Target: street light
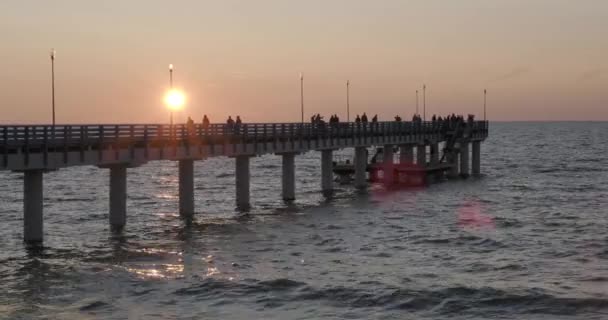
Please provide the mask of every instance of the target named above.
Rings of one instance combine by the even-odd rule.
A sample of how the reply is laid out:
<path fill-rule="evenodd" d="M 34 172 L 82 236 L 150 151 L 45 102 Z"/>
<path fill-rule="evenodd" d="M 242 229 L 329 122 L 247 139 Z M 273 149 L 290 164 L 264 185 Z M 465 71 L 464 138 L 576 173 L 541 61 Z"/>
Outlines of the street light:
<path fill-rule="evenodd" d="M 304 121 L 304 105 L 303 82 L 303 75 L 304 74 L 300 73 L 301 95 L 301 122 L 303 125 Z"/>
<path fill-rule="evenodd" d="M 51 49 L 50 54 L 51 63 L 52 89 L 52 125 L 55 126 L 55 86 L 54 67 L 54 63 L 56 52 L 54 49 Z"/>
<path fill-rule="evenodd" d="M 487 93 L 486 89 L 484 89 L 484 121 L 486 121 L 486 97 Z"/>
<path fill-rule="evenodd" d="M 349 107 L 349 89 L 350 83 L 348 79 L 346 83 L 347 99 L 346 98 L 347 106 L 347 122 L 351 122 L 348 120 L 350 119 L 349 112 L 350 108 Z"/>
<path fill-rule="evenodd" d="M 426 90 L 426 86 L 427 85 L 423 84 L 423 120 L 426 121 L 426 93 L 425 95 Z"/>
<path fill-rule="evenodd" d="M 418 90 L 416 90 L 416 110 L 415 114 L 418 115 L 419 113 L 419 99 Z"/>

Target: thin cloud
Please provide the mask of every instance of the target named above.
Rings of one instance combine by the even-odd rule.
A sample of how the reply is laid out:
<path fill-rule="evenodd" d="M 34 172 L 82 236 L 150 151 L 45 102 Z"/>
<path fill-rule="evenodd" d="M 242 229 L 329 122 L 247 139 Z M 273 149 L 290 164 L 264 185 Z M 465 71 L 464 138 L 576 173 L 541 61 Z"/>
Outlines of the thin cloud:
<path fill-rule="evenodd" d="M 592 81 L 597 79 L 601 77 L 608 72 L 608 69 L 602 68 L 595 68 L 597 69 L 592 69 L 585 72 L 579 77 L 579 81 L 583 82 Z"/>
<path fill-rule="evenodd" d="M 490 82 L 496 82 L 509 80 L 515 78 L 520 77 L 531 72 L 531 69 L 527 67 L 519 67 L 513 69 L 509 72 L 500 75 L 491 79 L 490 78 Z"/>

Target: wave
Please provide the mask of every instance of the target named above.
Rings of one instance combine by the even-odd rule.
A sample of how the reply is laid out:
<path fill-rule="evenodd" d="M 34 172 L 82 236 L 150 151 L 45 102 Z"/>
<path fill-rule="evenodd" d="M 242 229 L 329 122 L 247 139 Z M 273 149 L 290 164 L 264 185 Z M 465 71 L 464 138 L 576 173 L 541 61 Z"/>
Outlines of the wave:
<path fill-rule="evenodd" d="M 562 297 L 549 294 L 540 289 L 512 290 L 504 290 L 488 287 L 477 288 L 464 286 L 457 286 L 432 290 L 418 290 L 387 285 L 377 282 L 360 282 L 361 287 L 332 286 L 316 287 L 302 282 L 284 278 L 270 280 L 244 280 L 239 282 L 215 279 L 206 279 L 197 285 L 176 290 L 174 294 L 182 296 L 192 296 L 198 299 L 232 298 L 231 303 L 240 303 L 239 298 L 252 298 L 251 295 L 259 295 L 262 299 L 255 299 L 259 303 L 263 302 L 266 307 L 281 306 L 290 302 L 298 303 L 315 301 L 343 308 L 377 308 L 415 312 L 422 311 L 443 314 L 453 314 L 469 310 L 479 314 L 486 312 L 508 312 L 512 314 L 546 314 L 555 315 L 578 314 L 582 312 L 604 313 L 608 311 L 608 299 L 595 297 Z"/>

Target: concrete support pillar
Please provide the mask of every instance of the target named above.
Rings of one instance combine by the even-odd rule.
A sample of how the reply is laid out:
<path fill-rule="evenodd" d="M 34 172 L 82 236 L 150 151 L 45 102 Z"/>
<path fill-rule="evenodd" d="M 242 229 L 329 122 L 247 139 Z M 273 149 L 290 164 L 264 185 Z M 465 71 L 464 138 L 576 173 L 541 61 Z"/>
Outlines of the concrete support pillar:
<path fill-rule="evenodd" d="M 355 187 L 361 189 L 367 188 L 366 170 L 367 170 L 367 147 L 355 147 L 355 157 L 354 162 L 355 168 Z"/>
<path fill-rule="evenodd" d="M 333 150 L 321 150 L 321 184 L 323 194 L 328 195 L 333 192 Z"/>
<path fill-rule="evenodd" d="M 400 151 L 399 163 L 402 164 L 410 164 L 414 163 L 413 155 L 414 155 L 413 151 L 413 147 L 410 145 L 402 145 L 401 144 L 399 153 Z"/>
<path fill-rule="evenodd" d="M 30 243 L 43 242 L 43 170 L 28 170 L 24 172 L 24 241 Z"/>
<path fill-rule="evenodd" d="M 236 200 L 237 208 L 241 210 L 248 210 L 250 207 L 250 179 L 249 156 L 236 156 L 236 168 L 235 172 L 236 178 Z"/>
<path fill-rule="evenodd" d="M 427 163 L 426 158 L 426 145 L 418 145 L 417 148 L 417 165 L 422 167 L 426 166 Z"/>
<path fill-rule="evenodd" d="M 452 152 L 448 154 L 447 159 L 450 164 L 451 164 L 451 168 L 448 172 L 448 177 L 451 178 L 457 178 L 459 175 L 459 169 L 458 158 L 459 158 L 458 154 Z"/>
<path fill-rule="evenodd" d="M 116 165 L 110 167 L 110 195 L 109 199 L 110 203 L 109 218 L 110 227 L 114 229 L 120 229 L 124 227 L 126 223 L 126 209 L 127 187 L 127 169 L 126 165 Z"/>
<path fill-rule="evenodd" d="M 480 150 L 481 142 L 479 141 L 476 141 L 472 142 L 472 174 L 475 175 L 480 175 Z"/>
<path fill-rule="evenodd" d="M 469 142 L 463 142 L 465 143 L 461 143 L 460 152 L 460 175 L 466 178 L 469 174 Z"/>
<path fill-rule="evenodd" d="M 386 185 L 392 185 L 394 182 L 395 173 L 394 172 L 394 158 L 393 145 L 384 145 L 383 152 L 383 180 Z"/>
<path fill-rule="evenodd" d="M 295 154 L 293 153 L 286 153 L 282 155 L 282 192 L 283 200 L 295 200 L 295 162 L 294 164 Z"/>
<path fill-rule="evenodd" d="M 438 143 L 432 143 L 430 146 L 430 160 L 431 166 L 435 166 L 439 164 L 439 147 Z"/>
<path fill-rule="evenodd" d="M 179 179 L 179 212 L 181 216 L 188 217 L 192 216 L 194 213 L 194 161 L 190 159 L 187 159 L 178 161 Z"/>

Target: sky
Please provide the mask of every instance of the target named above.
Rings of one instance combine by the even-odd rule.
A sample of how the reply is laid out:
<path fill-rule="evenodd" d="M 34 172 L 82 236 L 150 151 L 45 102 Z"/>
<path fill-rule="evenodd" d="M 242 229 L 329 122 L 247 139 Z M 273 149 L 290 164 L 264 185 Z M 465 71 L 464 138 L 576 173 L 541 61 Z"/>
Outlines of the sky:
<path fill-rule="evenodd" d="M 95 1 L 73 0 L 0 0 L 0 124 L 51 123 L 51 73 L 50 48 L 56 49 L 55 70 L 57 123 L 168 123 L 169 111 L 163 104 L 163 96 L 169 85 L 168 64 L 174 64 L 174 85 L 187 93 L 187 105 L 175 115 L 180 122 L 190 115 L 198 122 L 207 113 L 213 122 L 223 122 L 228 115 L 240 115 L 244 122 L 300 122 L 300 71 L 304 78 L 304 106 L 306 120 L 314 113 L 338 114 L 343 121 L 346 117 L 346 81 L 350 80 L 350 114 L 378 114 L 380 120 L 393 118 L 397 114 L 410 119 L 416 108 L 416 90 L 420 91 L 420 114 L 423 109 L 422 85 L 426 84 L 426 114 L 471 113 L 483 118 L 483 90 L 487 89 L 487 118 L 498 121 L 529 120 L 608 120 L 608 0 L 419 0 L 292 0 L 173 0 L 113 0 Z"/>

